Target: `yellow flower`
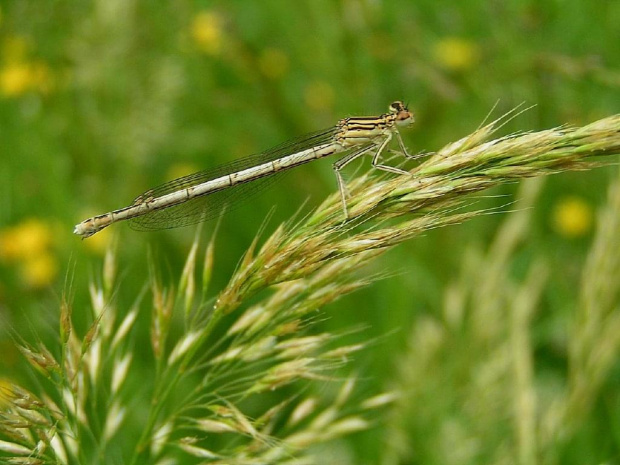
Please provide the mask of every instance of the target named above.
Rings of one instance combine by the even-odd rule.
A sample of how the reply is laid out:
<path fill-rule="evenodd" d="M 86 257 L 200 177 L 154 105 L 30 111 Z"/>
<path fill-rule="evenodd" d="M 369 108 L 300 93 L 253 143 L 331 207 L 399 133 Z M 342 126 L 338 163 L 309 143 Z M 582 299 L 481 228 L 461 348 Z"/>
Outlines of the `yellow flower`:
<path fill-rule="evenodd" d="M 49 92 L 53 87 L 53 83 L 52 74 L 47 64 L 41 61 L 28 61 L 28 57 L 30 46 L 28 39 L 18 36 L 13 36 L 4 40 L 2 44 L 2 57 L 4 62 L 4 66 L 0 71 L 0 94 L 6 97 L 15 97 L 32 90 L 45 93 Z"/>
<path fill-rule="evenodd" d="M 472 41 L 466 39 L 454 37 L 448 37 L 440 40 L 434 44 L 433 51 L 433 55 L 436 62 L 443 67 L 449 70 L 456 71 L 462 71 L 470 68 L 476 65 L 479 59 L 480 53 L 478 45 Z"/>
<path fill-rule="evenodd" d="M 215 55 L 219 53 L 221 49 L 223 41 L 223 36 L 222 19 L 218 14 L 208 11 L 202 11 L 195 16 L 191 26 L 191 36 L 194 42 L 199 49 L 204 52 L 211 55 Z"/>
<path fill-rule="evenodd" d="M 25 220 L 19 224 L 0 233 L 0 259 L 8 263 L 14 262 L 18 264 L 19 273 L 22 280 L 26 285 L 32 288 L 39 288 L 50 284 L 56 277 L 58 270 L 58 266 L 54 256 L 50 253 L 53 237 L 52 227 L 47 223 L 35 218 Z"/>
<path fill-rule="evenodd" d="M 51 245 L 52 241 L 52 229 L 49 224 L 35 218 L 31 218 L 26 220 L 19 224 L 0 233 L 0 259 L 7 261 L 26 260 L 46 252 Z"/>
<path fill-rule="evenodd" d="M 12 97 L 20 95 L 28 91 L 31 87 L 32 81 L 31 69 L 27 64 L 19 63 L 14 63 L 6 66 L 0 73 L 0 90 L 5 97 Z"/>
<path fill-rule="evenodd" d="M 56 277 L 58 272 L 58 264 L 54 257 L 49 253 L 43 253 L 26 259 L 21 265 L 20 272 L 22 281 L 30 288 L 41 288 L 51 284 Z"/>
<path fill-rule="evenodd" d="M 308 107 L 317 111 L 330 109 L 333 105 L 335 94 L 333 87 L 329 84 L 323 81 L 314 81 L 307 86 L 304 91 L 304 99 Z"/>
<path fill-rule="evenodd" d="M 557 233 L 565 237 L 574 238 L 582 236 L 588 233 L 592 227 L 593 219 L 593 213 L 589 204 L 579 197 L 566 197 L 557 203 L 552 214 L 553 226 Z"/>
<path fill-rule="evenodd" d="M 44 93 L 49 92 L 53 87 L 53 82 L 51 73 L 48 66 L 42 62 L 27 63 L 23 62 L 13 62 L 4 67 L 0 73 L 0 90 L 3 95 L 7 97 L 15 97 L 23 94 L 31 90 L 35 90 Z"/>
<path fill-rule="evenodd" d="M 283 77 L 289 69 L 289 57 L 281 50 L 272 48 L 264 49 L 258 59 L 259 70 L 267 77 L 274 80 Z"/>

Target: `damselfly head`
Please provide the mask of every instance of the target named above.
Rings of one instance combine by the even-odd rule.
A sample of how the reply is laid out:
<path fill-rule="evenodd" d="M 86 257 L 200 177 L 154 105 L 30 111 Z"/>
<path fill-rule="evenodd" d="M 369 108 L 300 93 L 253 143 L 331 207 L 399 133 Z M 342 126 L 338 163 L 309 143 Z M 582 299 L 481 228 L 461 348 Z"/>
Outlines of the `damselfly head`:
<path fill-rule="evenodd" d="M 390 113 L 396 115 L 395 122 L 400 126 L 405 126 L 413 124 L 415 120 L 413 113 L 409 111 L 408 107 L 400 101 L 395 101 L 390 105 L 389 109 Z"/>

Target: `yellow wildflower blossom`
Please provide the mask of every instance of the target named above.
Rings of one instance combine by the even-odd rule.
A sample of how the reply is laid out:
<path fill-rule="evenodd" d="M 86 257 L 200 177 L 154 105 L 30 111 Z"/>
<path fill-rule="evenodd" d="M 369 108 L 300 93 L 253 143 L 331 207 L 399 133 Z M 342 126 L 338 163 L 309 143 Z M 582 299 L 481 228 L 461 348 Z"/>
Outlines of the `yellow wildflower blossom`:
<path fill-rule="evenodd" d="M 30 89 L 32 82 L 32 76 L 30 66 L 23 63 L 14 63 L 6 66 L 0 73 L 0 90 L 2 94 L 7 97 L 12 97 L 20 95 L 26 92 Z"/>
<path fill-rule="evenodd" d="M 2 56 L 4 65 L 0 72 L 0 94 L 6 97 L 15 97 L 30 91 L 35 91 L 45 93 L 49 92 L 53 87 L 53 83 L 52 74 L 47 64 L 41 61 L 29 61 L 28 57 L 30 48 L 29 40 L 19 36 L 13 36 L 5 39 L 2 43 Z"/>
<path fill-rule="evenodd" d="M 48 285 L 55 279 L 58 271 L 58 265 L 54 257 L 50 252 L 53 239 L 52 227 L 47 223 L 35 218 L 25 220 L 19 224 L 0 233 L 0 260 L 9 263 L 17 263 L 21 280 L 30 288 L 39 288 Z"/>
<path fill-rule="evenodd" d="M 46 252 L 51 245 L 53 236 L 50 225 L 36 218 L 32 218 L 26 220 L 19 224 L 0 233 L 0 259 L 8 262 L 13 261 L 30 259 Z"/>
<path fill-rule="evenodd" d="M 196 15 L 192 22 L 190 34 L 195 44 L 201 51 L 211 55 L 215 55 L 219 53 L 221 49 L 223 41 L 223 30 L 221 17 L 216 13 L 208 11 L 202 11 Z"/>
<path fill-rule="evenodd" d="M 42 62 L 27 63 L 25 62 L 13 62 L 4 67 L 0 72 L 0 92 L 6 97 L 15 97 L 23 94 L 29 91 L 33 90 L 45 93 L 49 92 L 53 86 L 52 76 L 48 66 Z"/>
<path fill-rule="evenodd" d="M 581 237 L 589 232 L 592 226 L 593 220 L 593 213 L 589 204 L 579 197 L 566 197 L 556 204 L 552 216 L 553 226 L 557 233 L 563 236 L 571 238 Z"/>
<path fill-rule="evenodd" d="M 56 259 L 49 253 L 46 252 L 29 258 L 23 262 L 20 267 L 20 275 L 23 282 L 30 288 L 41 288 L 50 285 L 56 277 L 58 272 L 58 265 Z"/>
<path fill-rule="evenodd" d="M 478 45 L 472 41 L 466 39 L 454 37 L 447 37 L 436 42 L 433 48 L 433 55 L 436 62 L 443 67 L 449 70 L 456 71 L 462 71 L 471 68 L 477 64 L 480 56 L 480 51 Z"/>

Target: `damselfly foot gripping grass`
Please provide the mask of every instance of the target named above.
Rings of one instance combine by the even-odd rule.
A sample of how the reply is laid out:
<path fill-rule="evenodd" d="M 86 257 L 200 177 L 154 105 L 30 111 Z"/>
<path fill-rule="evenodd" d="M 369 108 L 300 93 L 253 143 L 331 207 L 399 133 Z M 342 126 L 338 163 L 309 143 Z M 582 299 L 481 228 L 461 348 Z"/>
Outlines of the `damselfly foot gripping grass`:
<path fill-rule="evenodd" d="M 388 113 L 371 117 L 351 117 L 340 120 L 336 126 L 291 140 L 264 152 L 249 156 L 218 167 L 179 178 L 147 191 L 136 198 L 129 206 L 87 219 L 75 226 L 74 233 L 86 238 L 115 222 L 129 219 L 132 228 L 139 230 L 156 230 L 180 227 L 216 218 L 237 204 L 252 197 L 252 195 L 270 183 L 283 171 L 311 161 L 335 154 L 350 152 L 333 164 L 341 196 L 344 218 L 348 218 L 346 198 L 346 188 L 340 172 L 347 164 L 366 154 L 373 154 L 372 164 L 375 168 L 397 174 L 410 174 L 406 171 L 381 163 L 381 156 L 394 135 L 404 156 L 411 157 L 406 149 L 399 132 L 399 128 L 410 126 L 414 121 L 414 115 L 401 101 L 395 101 L 390 105 Z"/>

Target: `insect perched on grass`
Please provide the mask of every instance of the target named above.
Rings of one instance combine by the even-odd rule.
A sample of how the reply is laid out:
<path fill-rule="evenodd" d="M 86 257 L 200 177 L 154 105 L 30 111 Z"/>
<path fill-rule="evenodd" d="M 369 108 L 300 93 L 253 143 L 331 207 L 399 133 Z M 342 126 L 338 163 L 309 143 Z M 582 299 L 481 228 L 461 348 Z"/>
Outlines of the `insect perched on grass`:
<path fill-rule="evenodd" d="M 375 168 L 398 174 L 410 174 L 398 168 L 381 164 L 381 155 L 395 135 L 403 155 L 411 157 L 405 147 L 398 129 L 414 123 L 414 116 L 403 102 L 395 101 L 389 107 L 389 111 L 379 116 L 363 117 L 351 117 L 340 120 L 334 127 L 302 136 L 265 151 L 210 169 L 179 178 L 147 191 L 136 198 L 129 206 L 87 219 L 75 226 L 74 233 L 86 238 L 115 222 L 129 220 L 132 227 L 138 230 L 154 230 L 174 228 L 197 223 L 215 218 L 234 205 L 250 198 L 258 191 L 273 181 L 278 173 L 311 161 L 344 152 L 349 152 L 333 165 L 339 187 L 345 220 L 348 216 L 346 201 L 346 190 L 340 171 L 346 165 L 365 154 L 373 153 L 372 164 Z"/>

